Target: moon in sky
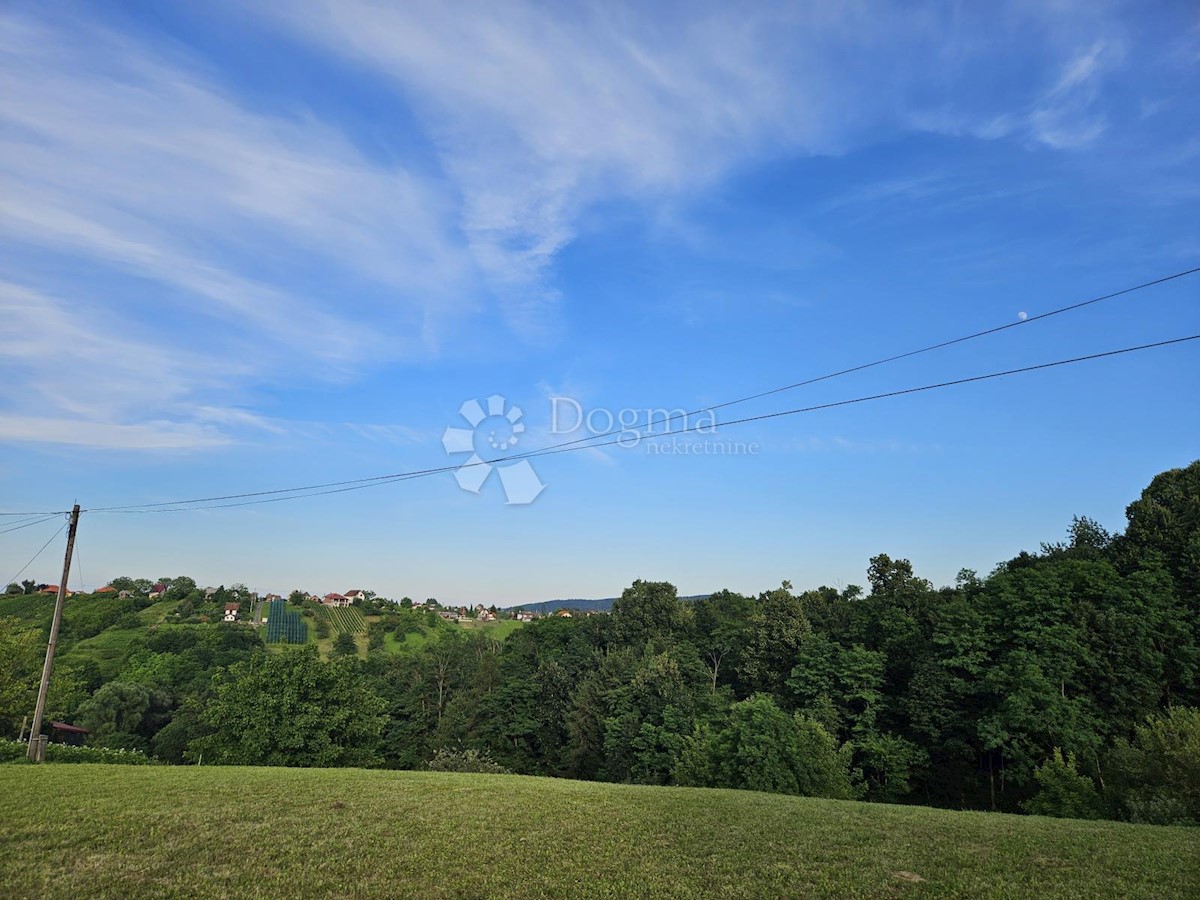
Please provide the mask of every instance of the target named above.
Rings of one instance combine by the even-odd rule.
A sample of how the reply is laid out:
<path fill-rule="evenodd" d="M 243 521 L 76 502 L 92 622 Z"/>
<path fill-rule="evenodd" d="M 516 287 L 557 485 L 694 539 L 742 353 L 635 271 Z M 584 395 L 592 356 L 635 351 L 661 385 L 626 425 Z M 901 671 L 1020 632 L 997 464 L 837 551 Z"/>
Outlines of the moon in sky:
<path fill-rule="evenodd" d="M 1026 312 L 1022 311 L 1018 313 L 1018 316 L 1021 321 L 1025 321 L 1028 317 Z"/>

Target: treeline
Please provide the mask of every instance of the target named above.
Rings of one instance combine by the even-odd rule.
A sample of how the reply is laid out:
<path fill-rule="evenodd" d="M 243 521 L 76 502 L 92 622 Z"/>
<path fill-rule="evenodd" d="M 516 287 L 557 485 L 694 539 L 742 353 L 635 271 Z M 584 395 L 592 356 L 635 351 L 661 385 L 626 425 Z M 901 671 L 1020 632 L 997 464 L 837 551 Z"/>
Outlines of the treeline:
<path fill-rule="evenodd" d="M 252 643 L 232 647 L 205 635 L 228 630 L 178 628 L 178 647 L 148 646 L 118 678 L 101 686 L 79 710 L 95 717 L 102 694 L 137 688 L 142 717 L 132 725 L 110 716 L 109 738 L 137 743 L 166 760 L 249 764 L 423 767 L 452 753 L 522 773 L 622 782 L 722 786 L 811 795 L 1167 823 L 1200 821 L 1200 492 L 1200 462 L 1159 475 L 1127 511 L 1128 528 L 1114 536 L 1086 518 L 1076 519 L 1065 541 L 1023 553 L 984 576 L 964 569 L 951 587 L 934 588 L 905 560 L 881 554 L 870 561 L 866 586 L 796 592 L 788 583 L 753 597 L 727 592 L 684 603 L 669 583 L 638 581 L 622 593 L 609 615 L 537 620 L 498 643 L 481 632 L 447 628 L 415 651 L 385 654 L 377 637 L 365 660 L 349 655 L 323 663 L 309 648 L 269 654 Z M 385 618 L 373 630 L 418 627 Z"/>

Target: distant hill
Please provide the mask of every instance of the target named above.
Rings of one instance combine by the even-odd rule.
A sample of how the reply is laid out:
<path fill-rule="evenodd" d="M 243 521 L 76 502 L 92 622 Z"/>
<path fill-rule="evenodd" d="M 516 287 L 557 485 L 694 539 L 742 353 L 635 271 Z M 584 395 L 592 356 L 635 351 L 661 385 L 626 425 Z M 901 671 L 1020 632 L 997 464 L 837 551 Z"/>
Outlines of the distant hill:
<path fill-rule="evenodd" d="M 545 615 L 560 609 L 566 609 L 574 611 L 592 611 L 609 612 L 617 598 L 587 599 L 557 599 L 528 603 L 516 604 L 508 608 L 515 609 L 521 609 Z M 680 601 L 691 602 L 706 598 L 710 594 L 699 594 L 681 597 Z"/>

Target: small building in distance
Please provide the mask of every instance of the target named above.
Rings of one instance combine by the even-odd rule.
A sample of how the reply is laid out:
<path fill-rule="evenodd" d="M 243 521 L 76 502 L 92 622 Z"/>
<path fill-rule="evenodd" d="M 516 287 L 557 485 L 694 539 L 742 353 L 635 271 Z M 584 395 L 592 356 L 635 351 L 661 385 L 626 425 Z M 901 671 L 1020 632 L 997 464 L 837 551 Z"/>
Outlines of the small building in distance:
<path fill-rule="evenodd" d="M 50 722 L 50 737 L 53 742 L 75 746 L 82 746 L 85 736 L 91 733 L 88 729 L 62 722 Z"/>
<path fill-rule="evenodd" d="M 224 617 L 224 621 L 228 623 L 236 622 L 238 619 L 240 608 L 240 603 L 235 602 L 225 603 Z"/>
<path fill-rule="evenodd" d="M 336 593 L 327 593 L 321 601 L 325 605 L 333 607 L 349 607 L 352 601 L 344 595 Z"/>

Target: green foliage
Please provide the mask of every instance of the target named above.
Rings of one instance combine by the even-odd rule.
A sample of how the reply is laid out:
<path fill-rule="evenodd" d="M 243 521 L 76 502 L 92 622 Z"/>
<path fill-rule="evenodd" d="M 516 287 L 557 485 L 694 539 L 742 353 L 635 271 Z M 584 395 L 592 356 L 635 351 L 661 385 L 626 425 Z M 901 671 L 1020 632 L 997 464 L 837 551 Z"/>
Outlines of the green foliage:
<path fill-rule="evenodd" d="M 7 594 L 0 596 L 0 618 L 13 618 L 21 620 L 20 625 L 36 623 L 43 624 L 48 628 L 55 603 L 54 595 L 24 594 Z"/>
<path fill-rule="evenodd" d="M 1175 707 L 1163 713 L 1153 715 L 1137 727 L 1133 741 L 1119 740 L 1109 758 L 1110 779 L 1124 812 L 1132 821 L 1153 824 L 1200 824 L 1200 708 Z"/>
<path fill-rule="evenodd" d="M 857 794 L 850 781 L 848 754 L 838 749 L 829 733 L 818 723 L 806 717 L 784 713 L 768 695 L 758 695 L 733 705 L 724 727 L 710 731 L 698 729 L 675 771 L 678 783 L 700 786 L 725 787 L 818 797 L 851 798 Z"/>
<path fill-rule="evenodd" d="M 202 723 L 211 733 L 195 740 L 188 755 L 196 759 L 202 752 L 206 762 L 242 765 L 325 766 L 373 764 L 385 721 L 383 700 L 372 691 L 357 661 L 350 658 L 322 664 L 313 647 L 268 654 L 260 653 L 245 662 L 236 663 L 214 680 L 212 695 L 203 709 Z"/>
<path fill-rule="evenodd" d="M 785 582 L 780 588 L 760 595 L 757 605 L 749 620 L 739 674 L 749 691 L 781 694 L 787 677 L 795 661 L 803 640 L 811 631 L 811 625 L 804 610 L 803 600 L 792 594 L 790 583 Z"/>
<path fill-rule="evenodd" d="M 512 774 L 511 770 L 493 760 L 489 751 L 461 748 L 439 748 L 428 764 L 428 769 L 432 771 L 495 774 Z"/>
<path fill-rule="evenodd" d="M 362 613 L 357 607 L 327 607 L 325 611 L 333 628 L 340 633 L 344 632 L 355 635 L 365 632 L 366 626 Z"/>
<path fill-rule="evenodd" d="M 140 684 L 113 680 L 103 685 L 86 701 L 80 705 L 77 718 L 79 724 L 91 731 L 90 741 L 94 744 L 107 747 L 144 750 L 148 748 L 148 737 L 166 722 L 169 703 L 168 698 Z"/>
<path fill-rule="evenodd" d="M 303 599 L 272 605 L 266 630 L 207 623 L 220 612 L 186 577 L 167 579 L 167 607 L 139 611 L 149 580 L 117 579 L 136 595 L 71 598 L 47 711 L 57 718 L 96 726 L 98 743 L 150 749 L 163 760 L 248 761 L 296 765 L 371 764 L 422 769 L 446 747 L 474 751 L 515 772 L 629 783 L 725 785 L 962 807 L 1092 814 L 1098 809 L 1088 778 L 1102 788 L 1107 814 L 1153 822 L 1197 821 L 1193 741 L 1182 706 L 1200 706 L 1200 595 L 1192 588 L 1200 499 L 1200 464 L 1159 476 L 1129 509 L 1130 529 L 1115 536 L 1092 520 L 1076 517 L 1063 541 L 1015 556 L 985 577 L 964 569 L 952 586 L 936 589 L 903 560 L 879 553 L 868 564 L 869 591 L 823 587 L 796 594 L 788 583 L 752 598 L 727 591 L 685 602 L 667 582 L 636 581 L 616 601 L 612 615 L 537 620 L 499 640 L 515 622 L 465 629 L 430 610 L 369 600 L 361 608 L 329 609 Z M 54 597 L 19 593 L 0 597 L 0 732 L 13 734 L 31 707 Z M 262 672 L 274 666 L 260 639 L 308 641 L 308 623 L 322 642 L 337 637 L 330 664 L 315 658 L 266 682 Z M 163 612 L 175 604 L 202 625 L 175 625 Z M 359 662 L 354 637 L 365 630 L 369 654 Z"/>
<path fill-rule="evenodd" d="M 132 765 L 157 765 L 158 761 L 137 750 L 97 747 L 79 747 L 56 743 L 47 743 L 45 763 L 90 763 Z M 0 763 L 18 763 L 27 762 L 28 743 L 0 739 Z"/>
<path fill-rule="evenodd" d="M 613 604 L 612 615 L 618 637 L 626 644 L 640 647 L 652 641 L 661 646 L 671 642 L 674 633 L 683 628 L 689 615 L 678 599 L 675 586 L 665 582 L 649 582 L 637 580 Z"/>
<path fill-rule="evenodd" d="M 127 614 L 135 612 L 136 606 L 133 598 L 123 598 L 110 594 L 90 597 L 72 598 L 65 603 L 63 617 L 63 628 L 74 639 L 82 639 L 94 636 L 114 625 Z"/>
<path fill-rule="evenodd" d="M 387 632 L 381 625 L 381 623 L 373 622 L 368 626 L 368 652 L 371 653 L 383 650 L 385 647 Z"/>
<path fill-rule="evenodd" d="M 1026 811 L 1032 814 L 1063 818 L 1092 819 L 1102 818 L 1105 812 L 1104 804 L 1091 779 L 1078 773 L 1074 754 L 1063 755 L 1062 751 L 1055 747 L 1052 755 L 1035 773 L 1038 790 L 1034 797 L 1024 804 Z"/>
<path fill-rule="evenodd" d="M 37 630 L 22 627 L 23 623 L 17 618 L 0 618 L 0 737 L 17 734 L 22 717 L 32 713 L 36 700 L 37 687 L 40 676 L 40 666 L 45 654 L 45 642 Z"/>
<path fill-rule="evenodd" d="M 1118 544 L 1125 564 L 1131 566 L 1152 557 L 1161 560 L 1174 579 L 1182 595 L 1191 598 L 1194 610 L 1200 599 L 1200 459 L 1185 468 L 1169 470 L 1156 476 L 1138 499 L 1127 508 L 1128 528 Z"/>
<path fill-rule="evenodd" d="M 347 631 L 339 631 L 333 645 L 332 653 L 335 657 L 340 656 L 352 656 L 357 654 L 357 647 L 353 635 Z"/>

